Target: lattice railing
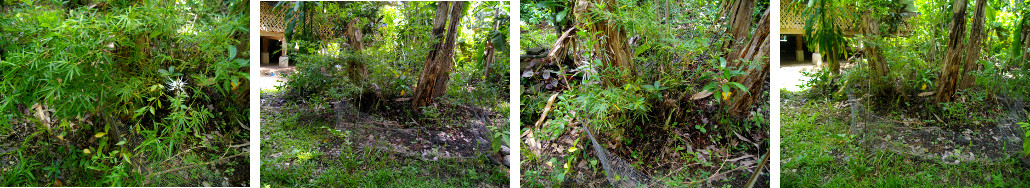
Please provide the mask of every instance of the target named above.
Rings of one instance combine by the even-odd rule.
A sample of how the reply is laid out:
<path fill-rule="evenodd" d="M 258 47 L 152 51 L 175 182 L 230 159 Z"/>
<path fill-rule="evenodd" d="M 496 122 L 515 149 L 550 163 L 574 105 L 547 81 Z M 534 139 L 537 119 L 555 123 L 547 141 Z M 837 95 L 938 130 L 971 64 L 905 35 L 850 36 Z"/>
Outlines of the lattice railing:
<path fill-rule="evenodd" d="M 281 6 L 280 8 L 276 8 L 272 5 L 261 3 L 260 8 L 261 13 L 260 24 L 260 30 L 266 32 L 285 33 L 285 29 L 287 24 L 286 18 L 287 8 L 284 7 L 293 7 L 291 6 Z M 326 17 L 316 17 L 305 20 L 305 24 L 311 28 L 316 36 L 322 39 L 334 38 L 333 30 L 334 26 L 327 18 L 332 18 L 336 15 L 323 15 Z M 295 18 L 300 15 L 294 15 Z"/>
<path fill-rule="evenodd" d="M 781 30 L 803 31 L 806 22 L 807 16 L 802 13 L 806 7 L 806 4 L 796 3 L 781 3 Z M 846 20 L 840 17 L 836 17 L 833 23 L 842 29 L 846 33 L 860 31 L 858 25 L 858 19 L 850 20 Z M 844 15 L 855 15 L 852 10 L 844 9 Z"/>
<path fill-rule="evenodd" d="M 806 5 L 802 3 L 789 3 L 785 2 L 780 4 L 781 8 L 781 31 L 784 31 L 792 33 L 799 33 L 803 32 L 807 16 L 802 13 L 806 7 Z M 846 20 L 838 16 L 833 22 L 844 31 L 843 33 L 851 35 L 861 33 L 860 23 L 861 19 L 850 19 Z M 914 16 L 907 16 L 898 26 L 897 30 L 898 34 L 907 34 L 912 32 L 913 30 L 911 23 Z M 847 15 L 858 16 L 857 11 L 850 9 L 845 9 L 843 14 Z"/>
<path fill-rule="evenodd" d="M 806 17 L 800 14 L 804 8 L 804 4 L 797 4 L 791 3 L 781 2 L 781 20 L 781 29 L 786 29 L 803 30 L 805 22 Z"/>

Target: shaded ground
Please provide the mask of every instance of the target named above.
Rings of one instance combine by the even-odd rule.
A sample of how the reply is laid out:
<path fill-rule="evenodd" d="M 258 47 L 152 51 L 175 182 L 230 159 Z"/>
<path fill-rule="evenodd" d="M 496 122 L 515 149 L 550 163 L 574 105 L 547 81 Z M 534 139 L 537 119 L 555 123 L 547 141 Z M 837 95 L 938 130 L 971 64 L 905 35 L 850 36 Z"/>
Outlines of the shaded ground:
<path fill-rule="evenodd" d="M 715 134 L 705 135 L 698 133 L 683 133 L 687 128 L 683 128 L 648 142 L 632 147 L 615 147 L 615 142 L 598 140 L 610 152 L 630 162 L 632 167 L 651 178 L 650 186 L 693 186 L 716 187 L 725 185 L 736 186 L 743 186 L 754 172 L 762 156 L 748 152 L 731 152 L 732 146 L 727 143 L 711 143 L 708 137 Z M 556 174 L 561 173 L 564 163 L 570 159 L 584 159 L 570 164 L 571 173 L 561 185 L 568 187 L 608 187 L 612 186 L 606 178 L 605 173 L 589 140 L 584 135 L 582 127 L 574 126 L 569 132 L 552 141 L 539 141 L 542 146 L 537 160 L 545 161 L 538 165 L 524 168 L 540 171 L 533 173 Z M 742 147 L 756 147 L 759 143 L 752 143 L 749 138 L 746 142 L 733 141 L 734 144 L 747 145 Z M 757 182 L 768 182 L 769 178 L 766 167 L 763 171 Z M 542 174 L 527 174 L 522 177 L 532 179 Z M 683 146 L 681 138 L 692 141 Z M 768 187 L 768 184 L 758 183 L 755 187 Z M 649 150 L 641 150 L 644 146 L 653 147 Z M 638 138 L 653 138 L 645 135 Z"/>
<path fill-rule="evenodd" d="M 866 131 L 861 138 L 861 144 L 875 150 L 883 150 L 917 156 L 925 160 L 936 161 L 947 164 L 954 164 L 977 161 L 992 162 L 1016 156 L 1022 151 L 1022 133 L 1018 125 L 1011 121 L 994 123 L 995 126 L 975 126 L 957 129 L 934 126 L 917 127 L 905 126 L 905 122 L 899 121 L 882 121 L 873 123 L 859 123 L 859 126 L 865 126 Z"/>
<path fill-rule="evenodd" d="M 733 123 L 722 108 L 711 98 L 690 101 L 690 94 L 670 92 L 663 95 L 667 100 L 655 106 L 650 116 L 663 117 L 660 121 L 644 123 L 637 122 L 624 126 L 626 138 L 614 139 L 607 133 L 593 132 L 599 145 L 612 155 L 623 159 L 635 170 L 651 179 L 646 186 L 666 186 L 673 187 L 696 186 L 707 187 L 744 186 L 755 171 L 761 170 L 755 187 L 768 187 L 768 166 L 757 170 L 758 163 L 768 150 L 768 124 L 744 123 Z M 523 118 L 521 138 L 522 145 L 522 187 L 547 187 L 551 186 L 574 187 L 611 187 L 601 160 L 595 152 L 579 119 L 566 123 L 554 119 L 557 113 L 571 114 L 576 112 L 551 112 L 551 117 L 539 127 L 534 126 L 538 117 Z M 768 117 L 768 110 L 760 107 L 768 105 L 768 98 L 762 96 L 751 110 L 754 116 Z M 539 135 L 546 134 L 547 127 L 560 127 L 562 133 L 554 139 L 545 140 Z M 544 88 L 550 79 L 533 80 L 530 87 Z M 527 56 L 521 65 L 538 65 L 533 58 Z M 655 124 L 664 122 L 669 117 L 676 125 Z M 564 84 L 556 84 L 552 89 L 560 90 Z M 684 69 L 705 69 L 694 65 Z M 554 93 L 545 93 L 536 96 L 549 96 Z M 697 85 L 701 85 L 703 81 L 693 80 Z"/>
<path fill-rule="evenodd" d="M 486 128 L 487 124 L 497 124 L 504 121 L 498 116 L 482 109 L 466 106 L 451 106 L 460 114 L 448 115 L 449 119 L 465 120 L 463 125 L 452 127 L 439 127 L 435 129 L 429 129 L 418 127 L 415 122 L 400 122 L 370 115 L 359 111 L 346 101 L 340 101 L 334 104 L 334 109 L 338 120 L 334 129 L 338 131 L 348 131 L 352 134 L 368 136 L 351 136 L 348 141 L 361 148 L 372 147 L 382 150 L 387 150 L 429 161 L 444 159 L 470 159 L 480 155 L 492 155 L 491 138 L 487 137 L 490 131 Z M 399 107 L 409 105 L 408 103 L 398 102 Z"/>
<path fill-rule="evenodd" d="M 985 126 L 961 126 L 946 128 L 936 125 L 937 121 L 915 118 L 908 116 L 867 113 L 860 99 L 852 103 L 827 101 L 820 99 L 808 99 L 796 93 L 784 91 L 782 115 L 782 187 L 835 187 L 844 186 L 867 187 L 928 186 L 947 186 L 1026 187 L 1030 181 L 1030 173 L 1025 164 L 1011 154 L 1020 150 L 1021 140 L 1014 140 L 1011 127 L 1004 116 L 995 117 L 998 123 L 989 123 Z"/>
<path fill-rule="evenodd" d="M 50 131 L 39 130 L 43 125 L 37 126 L 30 122 L 39 120 L 11 120 L 10 134 L 0 133 L 0 174 L 16 177 L 25 173 L 34 174 L 36 182 L 30 185 L 63 186 L 102 186 L 84 183 L 101 183 L 95 181 L 98 174 L 90 168 L 102 168 L 98 166 L 86 166 L 84 162 L 110 160 L 105 158 L 95 159 L 97 153 L 126 152 L 125 159 L 131 161 L 125 172 L 137 177 L 125 182 L 102 182 L 106 185 L 133 185 L 141 183 L 145 186 L 249 186 L 249 161 L 247 157 L 249 144 L 232 135 L 246 135 L 247 128 L 235 123 L 232 127 L 207 128 L 208 132 L 198 133 L 199 139 L 198 143 L 187 143 L 188 148 L 180 147 L 170 151 L 176 154 L 170 157 L 152 155 L 153 151 L 148 147 L 140 147 L 147 137 L 143 133 L 131 130 L 131 127 L 122 127 L 121 137 L 126 143 L 121 146 L 114 145 L 113 133 L 98 137 L 95 130 L 89 130 L 78 124 L 87 124 L 91 127 L 102 127 L 102 124 L 91 125 L 93 120 L 86 119 L 86 121 L 74 123 L 67 128 L 54 126 Z M 207 160 L 207 156 L 222 156 L 221 161 L 216 158 Z M 107 149 L 100 151 L 101 145 Z M 0 178 L 5 181 L 9 179 Z"/>
<path fill-rule="evenodd" d="M 459 187 L 506 187 L 508 183 L 508 169 L 500 164 L 505 157 L 492 151 L 487 125 L 491 122 L 496 125 L 506 125 L 505 116 L 478 108 L 444 102 L 438 107 L 442 111 L 439 119 L 419 119 L 404 108 L 411 105 L 404 102 L 389 101 L 382 105 L 375 105 L 371 102 L 360 102 L 353 104 L 349 101 L 339 101 L 315 103 L 304 103 L 285 101 L 281 94 L 262 94 L 262 121 L 266 128 L 262 128 L 262 184 L 277 186 L 296 186 L 307 187 L 342 186 Z"/>

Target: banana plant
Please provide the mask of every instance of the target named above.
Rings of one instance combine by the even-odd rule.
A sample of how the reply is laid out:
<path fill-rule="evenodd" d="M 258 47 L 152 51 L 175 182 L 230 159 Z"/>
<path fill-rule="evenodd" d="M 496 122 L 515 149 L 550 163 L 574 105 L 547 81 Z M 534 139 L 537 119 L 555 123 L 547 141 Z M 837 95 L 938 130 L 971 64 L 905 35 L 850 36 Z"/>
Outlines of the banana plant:
<path fill-rule="evenodd" d="M 310 25 L 306 25 L 305 23 L 309 23 L 310 13 L 317 12 L 316 9 L 322 6 L 322 2 L 311 2 L 299 1 L 297 2 L 278 2 L 275 6 L 276 9 L 283 8 L 284 6 L 288 6 L 292 3 L 292 7 L 288 8 L 285 17 L 287 24 L 286 28 L 283 31 L 287 41 L 293 41 L 298 37 L 296 34 L 297 26 L 300 25 L 300 38 L 309 38 L 312 34 Z"/>
<path fill-rule="evenodd" d="M 805 37 L 809 39 L 808 48 L 817 49 L 828 57 L 831 72 L 834 74 L 839 74 L 839 65 L 835 56 L 844 55 L 846 41 L 844 37 L 843 29 L 836 22 L 836 20 L 856 20 L 857 16 L 845 10 L 843 5 L 848 3 L 833 0 L 809 0 L 806 7 L 801 13 L 807 15 L 804 28 Z"/>

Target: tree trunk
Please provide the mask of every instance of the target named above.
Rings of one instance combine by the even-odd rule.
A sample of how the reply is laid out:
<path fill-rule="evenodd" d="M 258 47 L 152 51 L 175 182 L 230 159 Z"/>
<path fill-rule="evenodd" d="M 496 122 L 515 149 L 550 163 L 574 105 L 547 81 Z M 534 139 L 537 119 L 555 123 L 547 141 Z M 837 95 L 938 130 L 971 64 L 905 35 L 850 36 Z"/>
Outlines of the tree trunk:
<path fill-rule="evenodd" d="M 866 41 L 877 41 L 864 45 L 864 51 L 868 58 L 868 63 L 873 74 L 872 82 L 881 87 L 875 87 L 875 92 L 886 95 L 894 92 L 884 91 L 889 88 L 893 88 L 896 91 L 901 91 L 897 84 L 892 84 L 887 77 L 889 77 L 890 69 L 879 47 L 882 38 L 880 28 L 880 22 L 871 16 L 872 12 L 867 12 L 862 15 L 862 31 L 866 37 Z"/>
<path fill-rule="evenodd" d="M 598 33 L 592 40 L 597 42 L 593 48 L 595 49 L 593 57 L 601 60 L 603 71 L 613 67 L 618 71 L 619 79 L 603 78 L 602 82 L 606 85 L 611 86 L 617 86 L 623 84 L 635 74 L 635 69 L 632 63 L 633 52 L 627 41 L 627 35 L 623 28 L 619 27 L 614 23 L 607 19 L 600 19 L 590 18 L 590 11 L 604 11 L 609 12 L 613 11 L 613 7 L 617 6 L 615 0 L 589 0 L 589 2 L 584 2 L 587 0 L 581 0 L 576 9 L 577 12 L 584 12 L 576 14 L 584 18 L 576 18 L 579 20 L 591 20 L 584 22 L 583 28 L 590 33 Z M 607 5 L 604 10 L 599 10 L 591 4 L 600 4 L 602 3 Z"/>
<path fill-rule="evenodd" d="M 956 0 L 953 4 L 953 11 L 951 24 L 949 30 L 949 35 L 944 63 L 941 75 L 938 81 L 936 95 L 935 99 L 939 102 L 951 102 L 957 89 L 958 83 L 960 76 L 960 69 L 964 66 L 962 53 L 963 51 L 962 41 L 966 32 L 965 28 L 966 22 L 967 0 Z"/>
<path fill-rule="evenodd" d="M 841 68 L 840 62 L 837 56 L 838 52 L 837 53 L 835 49 L 833 52 L 829 53 L 823 54 L 823 58 L 827 59 L 828 64 L 827 65 L 830 69 L 832 75 L 839 75 L 840 73 L 840 66 Z"/>
<path fill-rule="evenodd" d="M 1030 46 L 1030 11 L 1025 10 L 1015 14 L 1022 15 L 1018 17 L 1021 21 L 1016 24 L 1012 30 L 1012 36 L 1010 48 L 1011 63 L 1008 64 L 1006 68 L 1017 67 L 1021 67 L 1026 69 L 1030 69 L 1030 62 L 1024 60 L 1030 54 L 1030 50 L 1024 49 Z M 1025 9 L 1023 1 L 1017 1 L 1015 6 L 1017 10 L 1021 10 Z"/>
<path fill-rule="evenodd" d="M 361 32 L 360 26 L 356 24 L 360 21 L 358 18 L 353 18 L 348 24 L 344 36 L 349 46 L 354 49 L 356 53 L 361 53 L 363 50 L 363 42 L 361 41 L 363 36 Z M 361 83 L 366 79 L 368 75 L 368 71 L 364 61 L 352 59 L 348 59 L 348 70 L 350 74 L 352 80 Z"/>
<path fill-rule="evenodd" d="M 427 56 L 426 64 L 424 65 L 414 92 L 415 96 L 413 100 L 413 104 L 415 108 L 426 106 L 432 102 L 435 98 L 440 96 L 444 93 L 449 78 L 449 74 L 453 65 L 452 55 L 457 32 L 457 27 L 460 22 L 466 2 L 439 2 L 434 19 L 431 37 L 442 40 L 434 44 Z M 445 38 L 441 38 L 447 25 Z"/>
<path fill-rule="evenodd" d="M 1027 58 L 1030 57 L 1030 50 L 1026 50 L 1027 47 L 1030 47 L 1030 21 L 1026 21 L 1030 19 L 1030 11 L 1025 11 L 1025 12 L 1022 18 L 1024 20 L 1021 28 L 1022 32 L 1022 40 L 1023 44 L 1021 45 L 1023 49 L 1019 50 L 1023 52 L 1023 56 L 1019 60 L 1024 62 L 1023 68 L 1030 69 L 1030 61 L 1026 61 Z"/>
<path fill-rule="evenodd" d="M 745 75 L 735 77 L 730 80 L 739 83 L 748 88 L 748 92 L 737 91 L 729 105 L 731 115 L 738 117 L 745 117 L 753 104 L 760 99 L 762 95 L 761 91 L 764 86 L 765 80 L 769 78 L 770 74 L 770 61 L 768 57 L 770 49 L 770 17 L 769 19 L 770 10 L 767 9 L 759 21 L 759 24 L 753 36 L 746 45 L 742 45 L 741 49 L 745 49 L 740 54 L 735 56 L 743 60 L 754 63 L 762 63 L 761 67 L 752 68 L 746 65 L 740 67 L 745 71 Z"/>
<path fill-rule="evenodd" d="M 484 81 L 489 80 L 490 66 L 495 59 L 494 55 L 495 53 L 495 49 L 492 42 L 492 39 L 488 36 L 485 48 L 487 49 L 484 55 L 484 73 L 483 71 Z M 495 32 L 499 27 L 500 23 L 497 19 L 500 12 L 499 8 L 498 10 L 495 10 L 493 29 Z"/>
<path fill-rule="evenodd" d="M 494 54 L 495 56 L 495 50 L 492 42 L 488 41 L 487 43 L 486 41 L 486 51 L 484 55 L 484 72 L 483 70 L 484 81 L 489 80 L 490 67 L 492 63 L 495 59 Z"/>
<path fill-rule="evenodd" d="M 981 65 L 977 62 L 980 60 L 980 52 L 982 48 L 982 39 L 987 35 L 984 31 L 985 20 L 985 10 L 986 0 L 977 0 L 975 7 L 969 38 L 969 43 L 966 55 L 966 61 L 964 64 L 963 69 L 961 74 L 963 77 L 960 84 L 959 89 L 963 89 L 971 87 L 975 82 L 974 76 L 972 75 L 973 71 L 980 70 Z"/>
<path fill-rule="evenodd" d="M 724 44 L 724 48 L 729 47 L 732 49 L 729 54 L 743 54 L 743 47 L 749 44 L 743 42 L 747 42 L 751 24 L 753 20 L 751 15 L 754 10 L 755 4 L 755 0 L 735 0 L 728 4 L 726 8 L 728 16 L 724 14 L 728 18 L 727 23 L 728 28 L 727 32 L 732 36 L 733 40 L 728 41 Z M 739 57 L 731 57 L 726 59 L 729 61 L 728 66 L 737 67 L 741 67 L 738 61 Z"/>
<path fill-rule="evenodd" d="M 883 57 L 880 48 L 876 45 L 865 45 L 866 50 L 865 51 L 869 58 L 869 64 L 872 69 L 875 76 L 879 77 L 878 80 L 883 80 L 888 74 L 890 70 Z M 871 12 L 866 12 L 868 13 L 862 15 L 863 23 L 863 31 L 865 35 L 869 37 L 870 40 L 876 40 L 881 38 L 880 33 L 880 26 L 878 21 L 870 16 Z"/>

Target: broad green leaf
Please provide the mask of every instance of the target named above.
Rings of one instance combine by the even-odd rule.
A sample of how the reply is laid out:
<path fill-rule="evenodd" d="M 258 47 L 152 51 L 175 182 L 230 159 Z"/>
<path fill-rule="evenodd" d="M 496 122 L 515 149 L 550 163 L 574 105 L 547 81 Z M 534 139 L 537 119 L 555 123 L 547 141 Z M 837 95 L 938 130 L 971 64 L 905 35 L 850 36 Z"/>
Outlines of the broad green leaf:
<path fill-rule="evenodd" d="M 737 87 L 739 89 L 744 92 L 748 92 L 748 89 L 744 86 L 743 85 L 736 82 L 729 82 L 726 84 Z"/>

